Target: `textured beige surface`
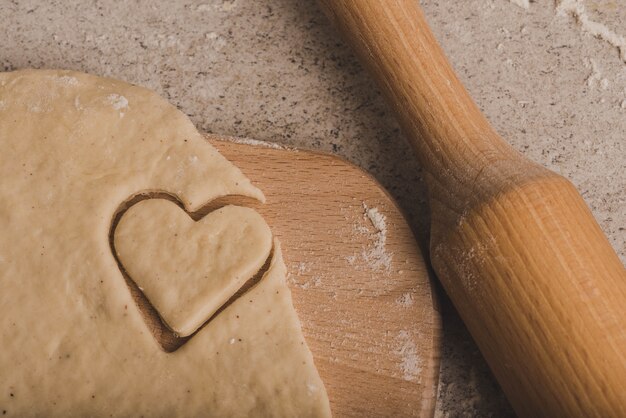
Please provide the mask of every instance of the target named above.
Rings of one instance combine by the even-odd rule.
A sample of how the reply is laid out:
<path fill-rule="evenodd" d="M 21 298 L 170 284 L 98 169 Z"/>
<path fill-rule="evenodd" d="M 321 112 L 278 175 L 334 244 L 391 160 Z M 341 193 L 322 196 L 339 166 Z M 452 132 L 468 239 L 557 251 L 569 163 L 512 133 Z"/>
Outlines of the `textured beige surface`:
<path fill-rule="evenodd" d="M 73 72 L 26 70 L 0 74 L 0 177 L 3 183 L 0 192 L 0 339 L 3 345 L 0 355 L 0 409 L 3 415 L 21 417 L 47 416 L 54 417 L 202 416 L 208 411 L 217 416 L 330 416 L 328 398 L 302 333 L 286 281 L 286 270 L 277 241 L 269 270 L 243 298 L 238 298 L 175 352 L 162 351 L 134 301 L 110 247 L 110 233 L 117 211 L 138 194 L 157 191 L 176 196 L 190 212 L 223 195 L 263 196 L 234 165 L 219 154 L 178 110 L 149 90 L 112 80 Z M 239 273 L 252 277 L 268 255 L 272 236 L 264 220 L 251 209 L 225 205 L 195 225 L 217 243 L 216 249 L 180 228 L 189 238 L 175 248 L 183 254 L 152 261 L 156 268 L 165 260 L 205 267 L 205 258 L 185 259 L 198 244 L 205 247 L 208 258 L 233 257 Z M 157 230 L 150 238 L 145 228 L 134 228 L 145 238 L 160 239 L 172 230 L 162 216 L 164 200 L 145 200 L 129 209 L 131 226 L 137 212 L 157 204 L 161 222 L 150 229 Z M 242 235 L 232 224 L 257 231 Z M 116 243 L 128 244 L 128 237 L 122 233 Z M 172 296 L 171 283 L 160 290 Z M 216 218 L 233 217 L 227 222 Z M 201 294 L 205 302 L 211 295 Z"/>
<path fill-rule="evenodd" d="M 156 89 L 175 103 L 203 130 L 325 150 L 342 155 L 373 173 L 397 199 L 409 215 L 422 244 L 427 240 L 427 210 L 420 173 L 393 119 L 371 81 L 313 3 L 295 0 L 222 2 L 205 0 L 196 2 L 139 2 L 135 5 L 107 1 L 2 3 L 0 18 L 9 23 L 0 27 L 3 42 L 0 65 L 6 68 L 37 67 L 66 67 L 115 76 Z M 528 157 L 570 178 L 577 185 L 622 259 L 626 262 L 626 149 L 626 67 L 614 46 L 585 32 L 570 13 L 559 14 L 553 1 L 528 2 L 528 10 L 505 0 L 471 0 L 460 2 L 438 0 L 422 2 L 433 29 L 466 86 L 499 132 Z M 510 411 L 459 319 L 443 296 L 444 342 L 438 414 L 442 416 L 504 416 Z M 584 1 L 588 16 L 625 36 L 626 4 L 624 0 Z"/>

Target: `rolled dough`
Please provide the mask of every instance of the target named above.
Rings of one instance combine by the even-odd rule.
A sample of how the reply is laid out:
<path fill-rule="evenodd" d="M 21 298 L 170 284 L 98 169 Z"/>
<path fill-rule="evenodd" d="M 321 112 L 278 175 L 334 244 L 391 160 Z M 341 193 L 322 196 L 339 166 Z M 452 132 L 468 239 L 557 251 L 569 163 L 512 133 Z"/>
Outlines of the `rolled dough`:
<path fill-rule="evenodd" d="M 124 213 L 114 232 L 115 249 L 125 270 L 155 308 L 169 328 L 180 336 L 189 336 L 236 293 L 239 288 L 261 268 L 270 253 L 272 242 L 270 229 L 260 215 L 250 208 L 227 206 L 212 212 L 197 223 L 174 203 L 164 199 L 148 199 L 137 203 Z"/>
<path fill-rule="evenodd" d="M 148 90 L 117 81 L 73 72 L 26 70 L 0 74 L 0 306 L 0 412 L 6 416 L 78 417 L 83 416 L 294 416 L 330 416 L 327 396 L 304 340 L 285 280 L 285 268 L 278 243 L 274 243 L 274 256 L 268 271 L 259 283 L 225 309 L 180 348 L 170 354 L 163 351 L 150 332 L 130 294 L 108 243 L 111 224 L 118 207 L 136 194 L 157 191 L 175 195 L 191 213 L 217 197 L 234 194 L 263 199 L 263 195 L 239 171 L 206 142 L 182 113 Z M 235 247 L 243 237 L 225 235 L 220 238 L 223 245 Z M 262 220 L 246 211 L 247 220 L 263 231 Z M 258 260 L 254 257 L 243 261 L 245 273 L 253 270 Z M 157 237 L 164 235 L 160 225 L 154 225 Z M 266 233 L 260 241 L 267 243 Z"/>

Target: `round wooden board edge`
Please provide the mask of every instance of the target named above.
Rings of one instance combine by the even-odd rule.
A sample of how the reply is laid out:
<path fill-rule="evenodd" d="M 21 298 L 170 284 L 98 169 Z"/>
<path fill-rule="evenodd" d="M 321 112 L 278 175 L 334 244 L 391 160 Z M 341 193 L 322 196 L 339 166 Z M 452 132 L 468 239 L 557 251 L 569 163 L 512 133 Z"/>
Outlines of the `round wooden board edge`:
<path fill-rule="evenodd" d="M 321 151 L 288 147 L 274 143 L 230 136 L 211 134 L 204 134 L 205 138 L 222 153 L 220 144 L 230 147 L 237 147 L 256 148 L 271 154 L 283 154 L 302 153 L 331 161 L 335 164 L 341 165 L 348 169 L 364 179 L 384 195 L 400 215 L 407 228 L 412 231 L 412 236 L 429 278 L 430 290 L 433 314 L 432 319 L 432 355 L 425 367 L 430 373 L 424 371 L 424 375 L 432 381 L 429 398 L 422 397 L 420 416 L 433 416 L 435 408 L 439 378 L 439 374 L 441 353 L 442 327 L 438 296 L 436 292 L 435 277 L 430 266 L 423 255 L 423 249 L 420 248 L 407 220 L 406 214 L 389 193 L 372 175 L 360 167 L 339 156 Z M 250 180 L 255 184 L 255 179 L 251 177 Z"/>

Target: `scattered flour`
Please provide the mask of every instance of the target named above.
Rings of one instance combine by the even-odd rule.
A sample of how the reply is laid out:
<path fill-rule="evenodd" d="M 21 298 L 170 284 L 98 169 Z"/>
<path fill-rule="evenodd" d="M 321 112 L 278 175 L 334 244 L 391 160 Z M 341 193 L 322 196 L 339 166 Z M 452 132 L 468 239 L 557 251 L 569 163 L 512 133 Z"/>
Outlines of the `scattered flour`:
<path fill-rule="evenodd" d="M 80 101 L 80 100 L 79 96 L 76 96 L 74 100 L 74 105 L 75 109 L 79 111 L 83 110 L 83 107 Z"/>
<path fill-rule="evenodd" d="M 377 208 L 369 208 L 363 203 L 364 210 L 367 216 L 370 220 L 373 226 L 379 231 L 386 235 L 386 219 L 384 215 L 380 213 Z"/>
<path fill-rule="evenodd" d="M 620 106 L 622 109 L 626 109 L 626 99 L 625 99 L 621 101 Z"/>
<path fill-rule="evenodd" d="M 65 86 L 77 86 L 79 83 L 78 79 L 72 76 L 62 76 L 56 78 L 57 82 L 58 83 Z"/>
<path fill-rule="evenodd" d="M 600 85 L 602 89 L 607 89 L 609 85 L 609 82 L 607 78 L 603 78 L 600 82 Z"/>
<path fill-rule="evenodd" d="M 230 137 L 225 138 L 230 142 L 249 145 L 262 147 L 274 149 L 284 149 L 286 148 L 278 144 L 269 142 L 246 138 Z"/>
<path fill-rule="evenodd" d="M 40 105 L 41 104 L 36 104 L 30 103 L 32 104 L 28 104 L 27 107 L 28 111 L 34 113 L 40 113 L 44 111 Z"/>
<path fill-rule="evenodd" d="M 402 378 L 406 381 L 420 382 L 421 360 L 417 352 L 417 347 L 408 331 L 404 330 L 400 330 L 396 338 L 398 345 L 396 350 L 394 350 L 394 354 L 398 355 L 400 362 L 399 366 L 402 373 Z"/>
<path fill-rule="evenodd" d="M 369 208 L 363 201 L 362 206 L 364 210 L 363 214 L 363 218 L 371 223 L 370 227 L 363 225 L 362 221 L 354 223 L 352 228 L 354 233 L 356 233 L 367 236 L 374 243 L 364 248 L 360 254 L 355 254 L 344 257 L 349 265 L 358 267 L 357 261 L 361 258 L 371 270 L 378 271 L 390 272 L 393 255 L 386 251 L 387 230 L 386 217 L 376 208 Z M 372 226 L 375 231 L 372 233 Z"/>
<path fill-rule="evenodd" d="M 376 231 L 375 236 L 374 246 L 363 251 L 362 256 L 363 258 L 373 270 L 382 270 L 389 271 L 391 267 L 392 255 L 386 252 L 386 246 L 387 232 L 386 217 L 376 208 L 370 208 L 363 202 L 364 214 L 369 220 Z"/>
<path fill-rule="evenodd" d="M 106 101 L 116 110 L 120 111 L 120 118 L 124 116 L 125 112 L 129 107 L 129 103 L 127 99 L 123 96 L 114 93 L 107 96 Z"/>
<path fill-rule="evenodd" d="M 404 293 L 396 299 L 396 303 L 401 306 L 406 308 L 410 307 L 414 304 L 414 300 L 412 295 L 409 293 Z"/>
<path fill-rule="evenodd" d="M 309 263 L 301 262 L 297 264 L 297 270 L 298 274 L 302 275 L 302 274 L 310 271 L 311 269 Z"/>
<path fill-rule="evenodd" d="M 289 276 L 289 280 L 295 287 L 306 290 L 312 287 L 317 287 L 321 286 L 322 282 L 321 278 L 316 276 L 314 277 L 310 280 L 301 282 L 302 281 L 297 281 L 293 276 Z"/>
<path fill-rule="evenodd" d="M 609 83 L 608 79 L 602 77 L 601 71 L 596 61 L 592 59 L 588 59 L 585 63 L 585 67 L 591 69 L 590 75 L 586 78 L 585 82 L 588 87 L 592 87 L 597 82 L 602 89 L 606 89 L 608 87 Z"/>
<path fill-rule="evenodd" d="M 231 11 L 235 9 L 237 5 L 237 4 L 236 0 L 223 0 L 220 6 L 220 10 L 223 11 Z"/>
<path fill-rule="evenodd" d="M 223 0 L 217 4 L 211 4 L 205 3 L 201 4 L 196 7 L 196 11 L 201 12 L 206 12 L 215 10 L 227 12 L 227 11 L 231 11 L 235 9 L 237 5 L 236 0 Z"/>
<path fill-rule="evenodd" d="M 597 38 L 607 42 L 618 50 L 621 60 L 626 63 L 626 37 L 613 31 L 604 24 L 590 20 L 587 14 L 582 0 L 556 0 L 557 8 L 557 13 L 562 16 L 568 14 L 573 16 L 579 23 L 582 30 Z"/>
<path fill-rule="evenodd" d="M 601 74 L 595 60 L 591 59 L 590 59 L 586 62 L 585 63 L 585 67 L 590 68 L 591 68 L 591 72 L 589 76 L 587 77 L 585 81 L 587 86 L 591 87 L 594 83 L 595 81 L 600 79 L 601 78 Z"/>
<path fill-rule="evenodd" d="M 312 287 L 317 287 L 321 286 L 322 282 L 322 278 L 319 276 L 314 276 L 307 280 L 306 276 L 311 276 L 306 274 L 311 272 L 313 263 L 299 262 L 301 263 L 295 263 L 290 266 L 290 271 L 296 272 L 293 274 L 289 273 L 288 277 L 288 281 L 295 287 L 302 289 L 308 289 Z"/>
<path fill-rule="evenodd" d="M 370 233 L 370 229 L 367 227 L 359 223 L 355 223 L 353 226 L 353 230 L 363 235 L 369 235 Z"/>
<path fill-rule="evenodd" d="M 528 0 L 508 0 L 512 3 L 516 5 L 525 9 L 529 9 L 530 3 L 530 1 Z"/>
<path fill-rule="evenodd" d="M 227 43 L 226 39 L 222 37 L 215 32 L 210 32 L 205 34 L 205 38 L 212 46 L 214 50 L 218 51 L 225 47 Z"/>
<path fill-rule="evenodd" d="M 0 100 L 0 110 L 4 110 L 2 109 L 6 108 L 6 103 L 4 101 Z"/>
<path fill-rule="evenodd" d="M 308 382 L 306 384 L 307 389 L 307 393 L 310 397 L 311 396 L 317 393 L 319 389 L 315 384 Z"/>
<path fill-rule="evenodd" d="M 156 34 L 156 41 L 160 48 L 181 48 L 181 41 L 176 35 L 172 34 Z"/>

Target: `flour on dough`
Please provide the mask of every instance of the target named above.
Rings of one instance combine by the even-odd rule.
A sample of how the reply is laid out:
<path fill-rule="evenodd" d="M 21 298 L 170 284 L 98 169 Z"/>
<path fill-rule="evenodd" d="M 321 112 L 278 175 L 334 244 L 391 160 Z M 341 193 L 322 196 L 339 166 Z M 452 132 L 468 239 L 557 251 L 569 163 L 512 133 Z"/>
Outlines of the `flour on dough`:
<path fill-rule="evenodd" d="M 122 203 L 137 194 L 157 191 L 175 195 L 190 213 L 217 197 L 236 194 L 263 200 L 263 196 L 240 171 L 209 145 L 182 113 L 150 91 L 118 81 L 73 72 L 27 70 L 0 74 L 0 283 L 0 410 L 6 416 L 82 417 L 121 416 L 317 417 L 330 415 L 327 396 L 301 332 L 285 279 L 285 268 L 278 243 L 273 243 L 273 259 L 264 277 L 241 298 L 234 301 L 175 352 L 165 353 L 155 340 L 133 300 L 109 246 L 109 232 L 114 215 Z M 261 231 L 266 227 L 248 211 L 244 216 Z M 259 261 L 253 257 L 244 261 L 252 271 Z M 258 254 L 267 252 L 267 235 L 262 233 L 263 248 Z"/>

